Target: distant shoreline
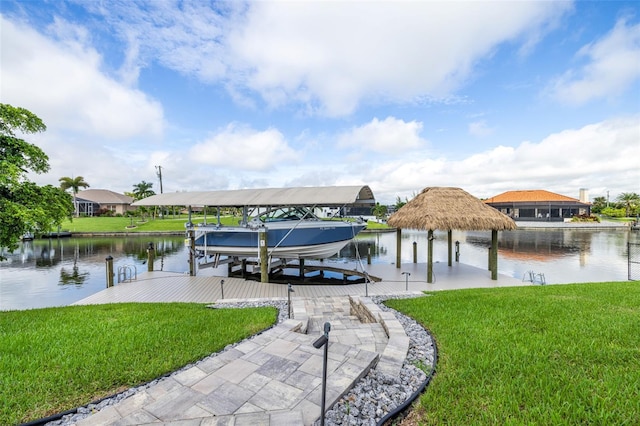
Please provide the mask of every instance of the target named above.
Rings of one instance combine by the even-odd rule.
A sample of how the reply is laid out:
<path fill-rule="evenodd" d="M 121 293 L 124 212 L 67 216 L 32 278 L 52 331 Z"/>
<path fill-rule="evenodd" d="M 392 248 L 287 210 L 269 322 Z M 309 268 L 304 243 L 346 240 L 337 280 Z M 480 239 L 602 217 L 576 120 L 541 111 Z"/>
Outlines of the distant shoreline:
<path fill-rule="evenodd" d="M 631 223 L 627 222 L 613 222 L 609 221 L 597 222 L 549 222 L 539 221 L 541 222 L 515 221 L 519 229 L 551 229 L 555 230 L 560 229 L 581 229 L 604 230 L 632 230 Z"/>

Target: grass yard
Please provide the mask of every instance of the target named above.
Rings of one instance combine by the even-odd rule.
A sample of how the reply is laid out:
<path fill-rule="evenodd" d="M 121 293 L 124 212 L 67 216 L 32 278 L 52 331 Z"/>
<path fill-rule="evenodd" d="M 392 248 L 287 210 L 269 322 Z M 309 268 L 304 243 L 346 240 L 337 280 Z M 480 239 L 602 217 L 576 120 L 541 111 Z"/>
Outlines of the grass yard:
<path fill-rule="evenodd" d="M 139 218 L 133 218 L 121 217 L 83 217 L 75 218 L 71 221 L 67 221 L 62 224 L 61 229 L 66 231 L 82 233 L 103 232 L 115 233 L 122 232 L 185 232 L 185 224 L 189 218 L 185 215 L 175 218 L 169 216 L 164 219 L 149 219 L 143 223 Z M 224 225 L 237 225 L 240 218 L 231 216 L 221 216 L 221 223 Z M 369 229 L 390 229 L 387 225 L 369 221 L 367 227 Z M 204 220 L 203 216 L 197 216 L 193 215 L 191 220 L 195 223 L 202 223 Z M 207 223 L 215 223 L 218 219 L 214 216 L 209 215 L 207 218 Z M 133 222 L 134 228 L 129 228 Z"/>
<path fill-rule="evenodd" d="M 53 308 L 0 312 L 0 424 L 6 425 L 29 421 L 71 409 L 167 374 L 258 332 L 275 323 L 277 313 L 275 308 L 211 309 L 199 304 L 167 303 L 163 304 L 120 304 Z"/>
<path fill-rule="evenodd" d="M 436 292 L 422 299 L 387 301 L 388 305 L 414 318 L 431 331 L 436 340 L 440 356 L 436 375 L 416 406 L 419 424 L 430 425 L 448 424 L 461 425 L 527 424 L 544 425 L 636 425 L 640 424 L 640 281 L 448 291 Z"/>
<path fill-rule="evenodd" d="M 168 217 L 164 219 L 153 219 L 149 218 L 144 222 L 139 218 L 115 217 L 80 217 L 63 223 L 62 229 L 74 232 L 90 233 L 93 232 L 160 232 L 185 232 L 185 224 L 189 218 L 185 215 L 176 218 Z M 221 222 L 226 225 L 231 224 L 234 220 L 233 216 L 221 217 Z M 203 222 L 203 216 L 193 216 L 191 220 L 195 223 Z M 208 222 L 216 221 L 216 217 L 207 217 Z M 134 227 L 131 229 L 132 222 Z M 235 218 L 236 224 L 238 218 Z"/>

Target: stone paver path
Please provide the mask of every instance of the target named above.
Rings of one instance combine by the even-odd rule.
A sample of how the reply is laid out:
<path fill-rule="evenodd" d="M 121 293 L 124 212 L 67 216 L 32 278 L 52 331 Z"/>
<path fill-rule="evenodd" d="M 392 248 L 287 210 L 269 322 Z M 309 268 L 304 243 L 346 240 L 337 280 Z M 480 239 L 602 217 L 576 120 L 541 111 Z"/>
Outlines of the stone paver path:
<path fill-rule="evenodd" d="M 295 298 L 292 303 L 294 317 L 215 356 L 207 358 L 170 376 L 124 400 L 102 409 L 76 425 L 130 425 L 155 424 L 206 425 L 265 425 L 269 426 L 310 425 L 320 418 L 322 389 L 323 349 L 314 348 L 313 342 L 322 335 L 324 323 L 330 322 L 326 408 L 330 407 L 372 368 L 376 367 L 391 375 L 399 370 L 408 350 L 408 338 L 394 316 L 382 311 L 369 298 L 348 297 L 325 297 L 313 299 Z"/>

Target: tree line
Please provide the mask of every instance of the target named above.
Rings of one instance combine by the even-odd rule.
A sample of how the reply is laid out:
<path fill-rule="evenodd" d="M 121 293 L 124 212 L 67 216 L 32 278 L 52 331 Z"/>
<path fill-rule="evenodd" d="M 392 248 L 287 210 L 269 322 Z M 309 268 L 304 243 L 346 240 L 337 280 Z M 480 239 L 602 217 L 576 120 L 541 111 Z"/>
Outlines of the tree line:
<path fill-rule="evenodd" d="M 640 195 L 633 192 L 621 193 L 613 202 L 609 202 L 607 198 L 602 196 L 598 197 L 595 197 L 592 203 L 591 212 L 595 214 L 600 214 L 611 217 L 638 217 L 640 214 Z"/>

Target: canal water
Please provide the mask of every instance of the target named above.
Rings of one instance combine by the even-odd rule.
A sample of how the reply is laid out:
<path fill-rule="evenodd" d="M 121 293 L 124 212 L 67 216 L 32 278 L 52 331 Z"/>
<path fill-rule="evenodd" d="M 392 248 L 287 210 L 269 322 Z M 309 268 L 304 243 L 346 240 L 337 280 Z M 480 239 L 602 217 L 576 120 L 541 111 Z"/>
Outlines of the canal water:
<path fill-rule="evenodd" d="M 149 241 L 156 247 L 155 269 L 183 273 L 188 273 L 187 250 L 182 236 L 136 236 L 132 237 L 89 237 L 26 241 L 13 253 L 3 253 L 8 260 L 0 262 L 0 310 L 24 309 L 68 305 L 104 289 L 106 284 L 105 257 L 114 257 L 114 271 L 121 267 L 140 273 L 146 271 L 146 251 Z M 639 232 L 620 230 L 558 229 L 499 232 L 499 273 L 520 279 L 530 271 L 544 275 L 548 284 L 581 282 L 620 281 L 628 279 L 627 242 L 640 243 Z M 330 261 L 338 263 L 360 259 L 366 264 L 367 252 L 371 253 L 373 263 L 394 263 L 396 259 L 396 232 L 361 234 Z M 460 262 L 481 268 L 487 268 L 490 232 L 473 232 L 453 231 L 453 240 L 460 242 Z M 427 232 L 404 231 L 402 235 L 402 263 L 413 262 L 413 247 L 416 242 L 418 263 L 425 263 L 427 255 Z M 447 262 L 447 233 L 435 232 L 433 262 Z"/>

